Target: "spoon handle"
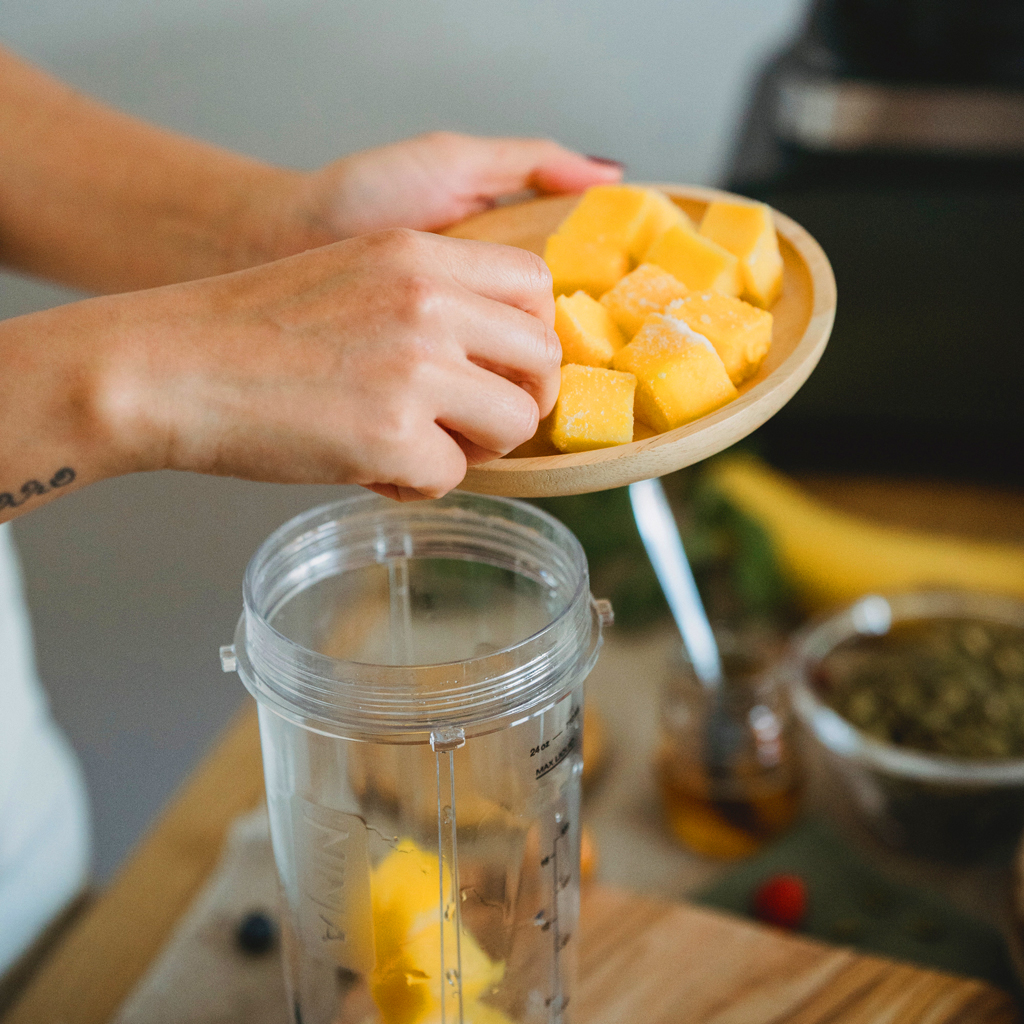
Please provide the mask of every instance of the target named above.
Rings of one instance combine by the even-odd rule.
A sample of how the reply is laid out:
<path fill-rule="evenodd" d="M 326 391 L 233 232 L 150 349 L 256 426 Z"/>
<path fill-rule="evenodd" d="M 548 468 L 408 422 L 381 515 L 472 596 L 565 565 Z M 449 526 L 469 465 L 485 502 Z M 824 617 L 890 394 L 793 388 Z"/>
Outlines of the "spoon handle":
<path fill-rule="evenodd" d="M 674 617 L 696 675 L 707 689 L 717 689 L 722 684 L 722 670 L 719 651 L 691 570 L 675 521 L 660 480 L 652 479 L 629 484 L 629 493 L 635 521 L 643 543 Z"/>

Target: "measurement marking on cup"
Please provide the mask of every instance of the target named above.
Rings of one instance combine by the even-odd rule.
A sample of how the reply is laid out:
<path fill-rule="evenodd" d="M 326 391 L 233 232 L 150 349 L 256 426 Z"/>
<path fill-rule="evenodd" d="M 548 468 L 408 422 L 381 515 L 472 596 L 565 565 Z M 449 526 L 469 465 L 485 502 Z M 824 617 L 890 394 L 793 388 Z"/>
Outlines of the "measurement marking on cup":
<path fill-rule="evenodd" d="M 569 928 L 562 928 L 559 895 L 571 878 L 571 871 L 565 879 L 559 865 L 560 846 L 570 841 L 571 824 L 563 812 L 556 812 L 554 821 L 556 828 L 549 852 L 540 861 L 540 868 L 551 870 L 550 913 L 543 909 L 535 915 L 534 922 L 543 931 L 550 931 L 552 944 L 552 970 L 550 995 L 544 1004 L 553 1011 L 551 1019 L 554 1024 L 559 1024 L 563 1019 L 562 1014 L 569 1002 L 562 989 L 561 956 L 571 937 L 571 923 Z M 566 749 L 570 749 L 576 737 L 572 737 Z"/>
<path fill-rule="evenodd" d="M 559 765 L 576 747 L 576 736 L 572 736 L 567 742 L 558 752 L 555 756 L 536 768 L 535 775 L 535 779 L 538 780 L 543 777 Z"/>

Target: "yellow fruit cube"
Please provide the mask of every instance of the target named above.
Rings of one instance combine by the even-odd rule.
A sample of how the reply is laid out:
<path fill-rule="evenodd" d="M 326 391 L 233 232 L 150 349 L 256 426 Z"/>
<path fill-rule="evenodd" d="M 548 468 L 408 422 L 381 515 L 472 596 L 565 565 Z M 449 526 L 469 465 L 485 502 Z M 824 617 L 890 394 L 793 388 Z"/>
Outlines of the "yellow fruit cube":
<path fill-rule="evenodd" d="M 371 903 L 374 926 L 374 942 L 378 967 L 397 954 L 408 935 L 432 922 L 437 923 L 439 898 L 438 857 L 421 849 L 409 839 L 404 839 L 374 870 L 371 877 Z"/>
<path fill-rule="evenodd" d="M 695 226 L 686 213 L 664 193 L 656 189 L 644 189 L 646 196 L 642 224 L 630 254 L 633 263 L 640 263 L 652 243 L 670 227 L 678 226 L 692 232 L 696 231 Z"/>
<path fill-rule="evenodd" d="M 690 290 L 714 290 L 737 297 L 742 289 L 738 258 L 713 241 L 677 225 L 669 229 L 656 239 L 644 257 L 645 262 L 653 263 L 665 269 Z"/>
<path fill-rule="evenodd" d="M 769 349 L 771 342 L 773 317 L 771 313 L 738 299 L 713 292 L 695 292 L 680 300 L 672 302 L 667 308 L 667 314 L 682 320 L 692 329 L 708 339 L 720 356 L 734 385 L 739 385 L 757 372 Z"/>
<path fill-rule="evenodd" d="M 653 312 L 662 312 L 669 303 L 688 294 L 688 289 L 669 273 L 661 268 L 645 262 L 621 279 L 616 285 L 601 297 L 600 302 L 629 338 L 637 332 L 648 315 Z"/>
<path fill-rule="evenodd" d="M 664 314 L 651 314 L 633 340 L 614 355 L 613 364 L 614 369 L 634 374 L 637 379 L 635 407 L 636 417 L 658 432 L 674 429 L 713 411 L 736 397 L 737 393 L 719 356 L 709 341 L 692 330 L 685 322 Z"/>
<path fill-rule="evenodd" d="M 562 367 L 560 392 L 553 412 L 551 438 L 556 448 L 563 452 L 579 452 L 631 442 L 633 432 L 633 401 L 637 380 L 632 374 L 607 369 L 570 364 Z"/>
<path fill-rule="evenodd" d="M 372 871 L 371 892 L 376 964 L 370 979 L 370 991 L 385 1024 L 422 1024 L 440 1017 L 441 1001 L 455 999 L 455 992 L 442 976 L 439 876 L 439 858 L 405 839 Z M 462 928 L 456 941 L 455 921 L 446 919 L 443 928 L 446 969 L 454 965 L 457 945 L 460 951 L 463 1000 L 469 1005 L 488 992 L 503 979 L 504 963 L 491 960 L 470 933 Z M 444 899 L 449 901 L 451 890 L 446 876 Z"/>
<path fill-rule="evenodd" d="M 700 233 L 738 257 L 743 284 L 742 297 L 757 306 L 767 308 L 775 302 L 781 292 L 783 276 L 783 264 L 771 210 L 766 204 L 750 202 L 714 201 L 708 205 L 700 226 Z"/>
<path fill-rule="evenodd" d="M 628 256 L 638 244 L 638 239 L 647 227 L 651 201 L 647 190 L 629 185 L 607 185 L 590 187 L 556 230 L 557 235 L 611 247 Z"/>
<path fill-rule="evenodd" d="M 621 249 L 601 242 L 584 241 L 570 235 L 555 234 L 548 238 L 545 247 L 544 258 L 552 274 L 554 295 L 569 294 L 582 290 L 596 298 L 612 287 L 629 269 L 628 255 Z"/>
<path fill-rule="evenodd" d="M 606 308 L 584 291 L 579 291 L 570 296 L 560 295 L 555 302 L 555 329 L 562 346 L 562 364 L 570 363 L 607 368 L 615 351 L 622 347 L 627 340 Z"/>
<path fill-rule="evenodd" d="M 634 418 L 633 442 L 656 436 L 657 432 L 639 419 Z"/>

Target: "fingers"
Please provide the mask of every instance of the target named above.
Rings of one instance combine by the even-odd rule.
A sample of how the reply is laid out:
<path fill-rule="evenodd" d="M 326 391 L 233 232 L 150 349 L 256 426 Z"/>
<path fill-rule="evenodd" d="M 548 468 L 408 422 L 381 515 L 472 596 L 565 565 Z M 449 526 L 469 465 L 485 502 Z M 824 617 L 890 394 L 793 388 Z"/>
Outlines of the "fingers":
<path fill-rule="evenodd" d="M 486 242 L 426 235 L 417 237 L 431 248 L 430 260 L 441 260 L 444 268 L 455 282 L 478 295 L 516 308 L 537 317 L 547 326 L 554 327 L 554 301 L 550 271 L 540 257 L 523 249 Z"/>
<path fill-rule="evenodd" d="M 451 433 L 457 434 L 473 447 L 463 449 L 466 456 L 477 462 L 504 455 L 533 436 L 540 418 L 537 403 L 521 388 L 500 376 L 468 363 L 463 373 L 449 376 L 449 385 L 438 410 L 437 423 Z"/>
<path fill-rule="evenodd" d="M 556 332 L 538 317 L 506 304 L 488 299 L 460 288 L 453 288 L 439 300 L 431 318 L 438 329 L 448 331 L 467 360 L 477 367 L 510 381 L 525 391 L 546 416 L 554 404 L 560 384 L 559 370 L 562 352 Z M 433 325 L 428 322 L 423 325 L 429 332 Z"/>
<path fill-rule="evenodd" d="M 545 193 L 580 192 L 593 185 L 614 183 L 622 178 L 623 166 L 615 161 L 590 157 L 571 151 L 550 140 L 510 138 L 483 138 L 456 136 L 470 150 L 478 191 L 481 196 L 493 198 L 532 188 Z"/>
<path fill-rule="evenodd" d="M 377 479 L 361 484 L 374 492 L 399 501 L 421 500 L 441 497 L 460 484 L 467 470 L 467 457 L 458 443 L 444 428 L 437 424 L 430 424 L 414 442 L 407 443 L 379 460 L 373 471 Z"/>

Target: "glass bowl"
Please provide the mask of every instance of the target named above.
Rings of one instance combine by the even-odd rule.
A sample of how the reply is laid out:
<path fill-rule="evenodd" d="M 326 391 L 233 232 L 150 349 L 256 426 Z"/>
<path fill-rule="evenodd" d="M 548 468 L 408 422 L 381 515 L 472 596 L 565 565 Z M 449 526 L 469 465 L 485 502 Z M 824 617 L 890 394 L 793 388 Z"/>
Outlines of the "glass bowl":
<path fill-rule="evenodd" d="M 826 772 L 825 787 L 847 795 L 858 819 L 888 844 L 931 859 L 963 863 L 997 852 L 1009 855 L 1024 826 L 1024 758 L 977 759 L 928 753 L 880 740 L 861 731 L 823 701 L 821 663 L 839 646 L 858 637 L 883 636 L 896 624 L 952 619 L 1007 625 L 1024 629 L 1024 603 L 1009 598 L 968 592 L 923 591 L 884 596 L 870 595 L 823 620 L 811 624 L 796 635 L 785 671 L 795 713 L 810 739 L 812 759 Z"/>

